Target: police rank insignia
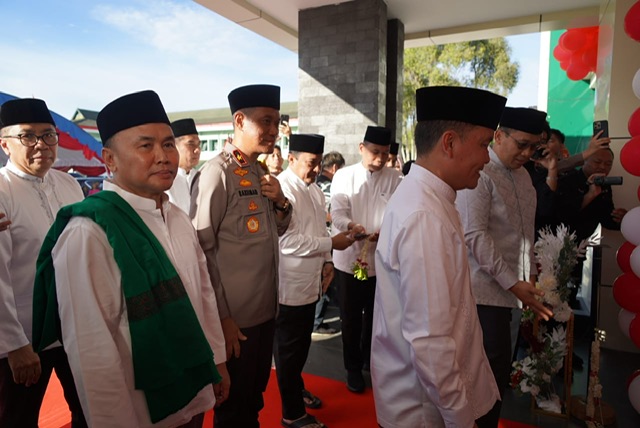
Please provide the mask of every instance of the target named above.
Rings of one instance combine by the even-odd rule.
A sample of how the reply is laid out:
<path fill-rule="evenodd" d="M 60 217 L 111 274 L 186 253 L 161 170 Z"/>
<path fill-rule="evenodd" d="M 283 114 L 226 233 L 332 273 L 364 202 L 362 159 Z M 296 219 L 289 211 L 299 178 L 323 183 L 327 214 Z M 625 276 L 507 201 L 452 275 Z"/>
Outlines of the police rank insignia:
<path fill-rule="evenodd" d="M 252 184 L 251 180 L 243 179 L 238 183 L 243 187 L 250 187 Z"/>
<path fill-rule="evenodd" d="M 249 205 L 248 207 L 249 211 L 256 211 L 258 209 L 258 205 L 253 201 L 250 201 Z"/>
<path fill-rule="evenodd" d="M 242 167 L 248 166 L 249 164 L 245 157 L 244 156 L 238 149 L 232 151 L 232 153 L 233 157 L 238 164 Z"/>
<path fill-rule="evenodd" d="M 240 176 L 240 177 L 244 177 L 245 175 L 249 173 L 249 171 L 241 168 L 239 167 L 238 167 L 234 170 L 234 174 Z"/>
<path fill-rule="evenodd" d="M 255 233 L 259 231 L 260 224 L 258 218 L 254 216 L 253 216 L 248 219 L 248 220 L 246 224 L 247 228 L 250 233 Z"/>

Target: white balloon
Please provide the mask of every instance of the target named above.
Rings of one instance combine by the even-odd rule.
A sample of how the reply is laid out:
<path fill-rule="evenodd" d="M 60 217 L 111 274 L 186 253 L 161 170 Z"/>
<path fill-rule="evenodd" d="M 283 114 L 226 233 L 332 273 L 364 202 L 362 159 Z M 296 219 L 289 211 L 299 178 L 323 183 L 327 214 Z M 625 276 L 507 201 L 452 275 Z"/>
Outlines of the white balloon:
<path fill-rule="evenodd" d="M 628 392 L 629 399 L 632 405 L 637 412 L 640 413 L 640 376 L 636 376 L 629 385 Z"/>
<path fill-rule="evenodd" d="M 636 247 L 632 253 L 631 254 L 630 259 L 630 263 L 632 270 L 636 276 L 640 278 L 640 247 Z M 636 227 L 640 227 L 640 223 L 639 225 Z"/>
<path fill-rule="evenodd" d="M 619 326 L 624 335 L 629 338 L 630 336 L 629 329 L 631 321 L 636 317 L 635 313 L 628 311 L 624 309 L 620 309 L 618 316 L 618 320 Z"/>
<path fill-rule="evenodd" d="M 638 69 L 634 76 L 632 83 L 633 91 L 636 96 L 636 97 L 640 99 L 640 69 Z"/>
<path fill-rule="evenodd" d="M 637 246 L 640 245 L 640 206 L 632 209 L 623 217 L 621 224 L 621 231 L 626 240 Z"/>

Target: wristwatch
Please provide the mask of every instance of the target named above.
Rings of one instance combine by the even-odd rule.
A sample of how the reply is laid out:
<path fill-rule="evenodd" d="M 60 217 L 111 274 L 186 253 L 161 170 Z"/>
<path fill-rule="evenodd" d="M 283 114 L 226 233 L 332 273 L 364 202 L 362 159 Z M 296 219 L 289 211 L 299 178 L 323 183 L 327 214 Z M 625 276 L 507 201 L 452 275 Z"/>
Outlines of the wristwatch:
<path fill-rule="evenodd" d="M 290 206 L 290 201 L 286 198 L 285 197 L 285 201 L 282 207 L 281 207 L 274 203 L 274 207 L 277 211 L 286 212 L 289 210 Z"/>

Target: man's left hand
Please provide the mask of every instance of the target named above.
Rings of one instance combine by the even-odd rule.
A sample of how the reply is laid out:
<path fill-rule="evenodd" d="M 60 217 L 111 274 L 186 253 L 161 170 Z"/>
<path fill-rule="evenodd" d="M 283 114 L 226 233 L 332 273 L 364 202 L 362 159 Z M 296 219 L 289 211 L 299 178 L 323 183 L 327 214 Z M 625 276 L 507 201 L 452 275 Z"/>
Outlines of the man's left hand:
<path fill-rule="evenodd" d="M 623 208 L 617 208 L 612 211 L 611 216 L 614 221 L 618 223 L 620 223 L 627 212 L 627 210 Z"/>
<path fill-rule="evenodd" d="M 228 399 L 230 388 L 230 377 L 226 367 L 226 363 L 222 363 L 217 365 L 216 366 L 219 374 L 221 375 L 222 379 L 218 384 L 214 384 L 213 387 L 216 401 L 215 406 L 216 408 Z"/>
<path fill-rule="evenodd" d="M 327 291 L 334 277 L 334 267 L 333 263 L 327 262 L 329 263 L 325 263 L 322 269 L 322 289 L 323 295 Z"/>
<path fill-rule="evenodd" d="M 264 175 L 260 180 L 262 195 L 266 197 L 277 205 L 281 206 L 285 204 L 286 199 L 281 189 L 280 184 L 278 180 L 275 176 L 268 175 Z"/>

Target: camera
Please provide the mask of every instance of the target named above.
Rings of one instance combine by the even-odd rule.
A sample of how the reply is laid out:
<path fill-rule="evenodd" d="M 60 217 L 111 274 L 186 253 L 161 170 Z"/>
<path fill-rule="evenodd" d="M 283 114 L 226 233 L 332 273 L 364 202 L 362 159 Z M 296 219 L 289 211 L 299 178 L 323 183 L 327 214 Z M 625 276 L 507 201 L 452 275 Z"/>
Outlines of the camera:
<path fill-rule="evenodd" d="M 593 126 L 593 135 L 597 135 L 600 131 L 602 131 L 602 135 L 600 135 L 600 138 L 608 138 L 609 136 L 608 120 L 598 120 L 598 121 L 594 121 Z"/>
<path fill-rule="evenodd" d="M 609 185 L 609 186 L 614 185 L 622 185 L 623 183 L 623 177 L 619 176 L 613 176 L 609 177 L 597 176 L 599 177 L 594 177 L 593 182 L 594 184 L 598 186 Z"/>

